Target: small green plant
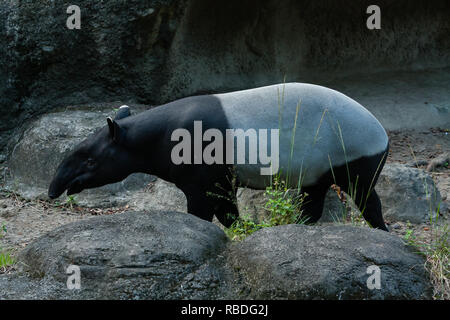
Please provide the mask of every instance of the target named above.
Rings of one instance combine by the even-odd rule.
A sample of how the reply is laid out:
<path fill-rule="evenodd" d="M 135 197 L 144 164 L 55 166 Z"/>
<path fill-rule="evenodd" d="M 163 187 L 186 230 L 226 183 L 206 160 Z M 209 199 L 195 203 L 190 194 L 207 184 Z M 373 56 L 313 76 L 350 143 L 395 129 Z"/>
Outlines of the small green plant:
<path fill-rule="evenodd" d="M 67 195 L 66 204 L 67 206 L 71 208 L 69 209 L 74 209 L 72 208 L 78 205 L 78 204 L 75 197 L 76 196 L 70 195 L 68 197 Z"/>
<path fill-rule="evenodd" d="M 301 207 L 306 195 L 287 188 L 286 183 L 277 176 L 269 187 L 266 188 L 265 195 L 267 199 L 264 208 L 269 213 L 268 217 L 261 222 L 256 222 L 248 215 L 241 216 L 234 222 L 230 228 L 226 229 L 226 234 L 233 240 L 241 240 L 258 230 L 267 227 L 290 224 L 304 224 L 307 220 L 304 216 L 303 218 Z"/>
<path fill-rule="evenodd" d="M 4 222 L 1 224 L 0 233 L 0 239 L 4 237 L 5 236 L 7 232 L 7 228 L 5 223 Z"/>
<path fill-rule="evenodd" d="M 5 250 L 0 247 L 0 273 L 4 273 L 5 272 L 14 265 L 15 261 L 10 250 Z M 5 237 L 6 234 L 8 230 L 4 222 L 1 224 L 0 231 L 0 239 Z"/>
<path fill-rule="evenodd" d="M 307 221 L 302 216 L 302 212 L 301 207 L 307 194 L 302 194 L 297 191 L 288 189 L 285 182 L 278 177 L 275 177 L 271 186 L 267 187 L 265 193 L 267 200 L 264 207 L 270 214 L 269 224 L 273 226 L 279 225 L 303 223 Z"/>
<path fill-rule="evenodd" d="M 410 222 L 408 220 L 406 227 L 406 231 L 404 236 L 404 240 L 410 245 L 414 245 L 415 243 L 416 237 L 413 230 Z"/>
<path fill-rule="evenodd" d="M 249 215 L 244 215 L 243 217 L 239 217 L 233 224 L 230 228 L 225 229 L 227 236 L 232 240 L 237 241 L 241 241 L 246 237 L 259 230 L 265 227 L 270 227 L 269 223 L 264 222 L 260 223 L 254 222 Z"/>
<path fill-rule="evenodd" d="M 15 263 L 15 260 L 10 250 L 4 250 L 0 248 L 0 273 L 3 273 L 10 269 Z"/>

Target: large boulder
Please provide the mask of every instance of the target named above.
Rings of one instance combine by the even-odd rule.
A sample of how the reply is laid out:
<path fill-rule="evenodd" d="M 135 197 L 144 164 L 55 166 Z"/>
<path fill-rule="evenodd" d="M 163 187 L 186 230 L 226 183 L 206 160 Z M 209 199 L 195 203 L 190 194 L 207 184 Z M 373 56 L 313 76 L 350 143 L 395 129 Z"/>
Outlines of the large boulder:
<path fill-rule="evenodd" d="M 231 265 L 239 272 L 242 282 L 238 289 L 242 298 L 253 299 L 431 299 L 432 291 L 428 276 L 424 269 L 424 261 L 398 237 L 379 230 L 348 226 L 333 226 L 311 227 L 300 225 L 287 225 L 270 228 L 266 228 L 256 232 L 232 248 Z M 374 284 L 370 278 L 374 271 L 368 268 L 374 265 L 380 269 L 380 288 L 369 289 L 367 283 Z"/>
<path fill-rule="evenodd" d="M 133 193 L 128 203 L 129 208 L 140 211 L 153 210 L 187 212 L 187 199 L 183 192 L 172 183 L 159 179 L 157 179 L 148 185 L 143 189 Z"/>
<path fill-rule="evenodd" d="M 220 271 L 213 262 L 226 246 L 228 240 L 223 232 L 216 226 L 193 216 L 181 213 L 155 211 L 146 213 L 140 212 L 128 212 L 118 215 L 97 217 L 66 225 L 56 229 L 29 245 L 20 254 L 18 258 L 23 269 L 46 286 L 47 298 L 98 299 L 213 299 L 220 296 L 219 290 L 222 279 Z M 81 290 L 68 291 L 66 284 L 68 277 L 66 271 L 70 265 L 76 265 L 80 268 L 81 280 Z"/>
<path fill-rule="evenodd" d="M 265 190 L 257 190 L 246 188 L 238 188 L 237 195 L 236 195 L 239 214 L 242 217 L 247 217 L 251 219 L 256 222 L 262 222 L 263 220 L 268 218 L 268 213 L 265 207 L 267 201 L 267 197 L 265 194 Z"/>
<path fill-rule="evenodd" d="M 117 103 L 108 109 L 94 111 L 84 110 L 80 108 L 45 115 L 32 122 L 25 131 L 22 137 L 16 145 L 9 159 L 9 175 L 7 179 L 6 188 L 19 194 L 26 199 L 41 198 L 47 198 L 47 190 L 59 164 L 74 148 L 78 144 L 99 128 L 106 125 L 106 118 L 114 115 L 113 106 L 118 107 Z M 76 201 L 82 205 L 99 207 L 123 205 L 129 202 L 134 193 L 144 188 L 150 182 L 155 181 L 155 177 L 144 174 L 133 174 L 121 182 L 98 188 L 85 190 L 76 196 Z M 133 112 L 143 111 L 143 106 L 133 108 Z"/>
<path fill-rule="evenodd" d="M 398 164 L 391 164 L 385 166 L 380 175 L 376 188 L 378 194 L 381 200 L 383 211 L 383 215 L 387 220 L 400 221 L 408 221 L 412 223 L 421 223 L 436 219 L 437 210 L 443 203 L 440 193 L 430 174 L 421 169 L 413 168 Z"/>

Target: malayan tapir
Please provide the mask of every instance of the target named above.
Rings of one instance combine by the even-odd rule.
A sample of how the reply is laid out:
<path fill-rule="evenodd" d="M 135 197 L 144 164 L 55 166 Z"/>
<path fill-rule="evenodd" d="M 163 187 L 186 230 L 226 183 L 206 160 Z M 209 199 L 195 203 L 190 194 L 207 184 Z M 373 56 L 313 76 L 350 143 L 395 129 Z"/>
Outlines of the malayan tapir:
<path fill-rule="evenodd" d="M 193 147 L 191 153 L 184 154 L 190 161 L 179 163 L 173 160 L 173 149 L 179 146 L 181 139 L 175 140 L 172 134 L 178 129 L 196 136 L 199 122 L 203 131 L 214 129 L 225 137 L 231 129 L 278 130 L 278 146 L 266 135 L 267 150 L 278 151 L 278 169 L 275 173 L 288 181 L 288 186 L 301 189 L 309 195 L 303 206 L 303 214 L 309 218 L 308 222 L 314 223 L 321 217 L 325 196 L 330 186 L 335 183 L 343 190 L 355 196 L 355 202 L 360 208 L 366 221 L 373 227 L 388 231 L 382 217 L 380 200 L 374 188 L 387 156 L 389 145 L 387 134 L 377 119 L 365 108 L 344 94 L 322 86 L 300 83 L 286 83 L 227 93 L 193 96 L 171 102 L 132 116 L 128 107 L 121 108 L 114 119 L 108 118 L 107 125 L 82 142 L 59 166 L 49 188 L 48 194 L 50 198 L 58 198 L 66 189 L 68 195 L 123 180 L 130 174 L 140 172 L 154 175 L 173 183 L 182 190 L 187 199 L 188 212 L 211 222 L 214 214 L 224 226 L 229 227 L 239 214 L 236 203 L 228 198 L 230 194 L 236 195 L 237 185 L 264 190 L 273 177 L 261 174 L 262 164 L 259 151 L 248 149 L 245 160 L 249 160 L 257 152 L 258 163 L 219 161 L 207 163 L 195 158 L 212 142 L 196 137 L 183 142 Z M 227 158 L 231 151 L 237 153 L 236 145 L 230 149 L 223 144 L 223 148 L 214 150 Z"/>

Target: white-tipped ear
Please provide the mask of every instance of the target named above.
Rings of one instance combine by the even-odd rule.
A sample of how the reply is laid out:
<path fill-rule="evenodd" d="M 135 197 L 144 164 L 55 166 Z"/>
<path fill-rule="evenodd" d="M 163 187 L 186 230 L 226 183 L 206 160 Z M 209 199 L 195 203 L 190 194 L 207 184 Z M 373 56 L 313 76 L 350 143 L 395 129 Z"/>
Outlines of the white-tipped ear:
<path fill-rule="evenodd" d="M 108 116 L 107 121 L 109 130 L 109 134 L 112 140 L 117 143 L 121 143 L 123 140 L 125 134 L 125 130 L 123 130 L 121 126 L 114 120 L 113 120 L 109 117 Z"/>
<path fill-rule="evenodd" d="M 109 133 L 110 137 L 114 139 L 114 122 L 111 117 L 107 117 L 107 122 L 109 129 Z"/>
<path fill-rule="evenodd" d="M 119 120 L 127 117 L 131 115 L 130 108 L 126 105 L 122 105 L 117 112 L 115 117 L 114 120 Z"/>

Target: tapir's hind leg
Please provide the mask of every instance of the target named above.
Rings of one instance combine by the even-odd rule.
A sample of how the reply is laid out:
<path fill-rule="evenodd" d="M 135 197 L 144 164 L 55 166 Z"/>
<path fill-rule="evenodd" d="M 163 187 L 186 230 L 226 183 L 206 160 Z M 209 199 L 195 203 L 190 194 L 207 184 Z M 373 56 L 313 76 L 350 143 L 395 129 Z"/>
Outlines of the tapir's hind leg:
<path fill-rule="evenodd" d="M 387 150 L 383 153 L 369 157 L 365 157 L 349 163 L 343 166 L 334 173 L 338 181 L 338 185 L 345 190 L 352 198 L 362 213 L 364 218 L 372 227 L 388 231 L 388 230 L 383 220 L 380 200 L 374 188 L 377 182 L 380 173 L 386 160 Z"/>
<path fill-rule="evenodd" d="M 372 170 L 360 171 L 359 180 L 356 189 L 357 194 L 354 197 L 355 202 L 363 214 L 364 219 L 374 228 L 377 228 L 385 231 L 389 231 L 386 226 L 383 219 L 381 202 L 375 188 L 378 178 L 386 160 L 387 152 L 381 156 L 373 157 L 369 163 L 371 163 Z"/>
<path fill-rule="evenodd" d="M 368 196 L 366 204 L 365 208 L 360 206 L 360 210 L 362 210 L 365 219 L 372 227 L 381 229 L 385 231 L 389 231 L 388 230 L 383 220 L 382 214 L 381 203 L 379 198 L 374 188 Z"/>
<path fill-rule="evenodd" d="M 382 211 L 381 202 L 374 188 L 370 188 L 370 182 L 362 180 L 358 181 L 359 186 L 348 188 L 347 192 L 352 198 L 355 203 L 361 212 L 364 218 L 372 227 L 388 231 L 383 219 L 382 215 Z"/>

